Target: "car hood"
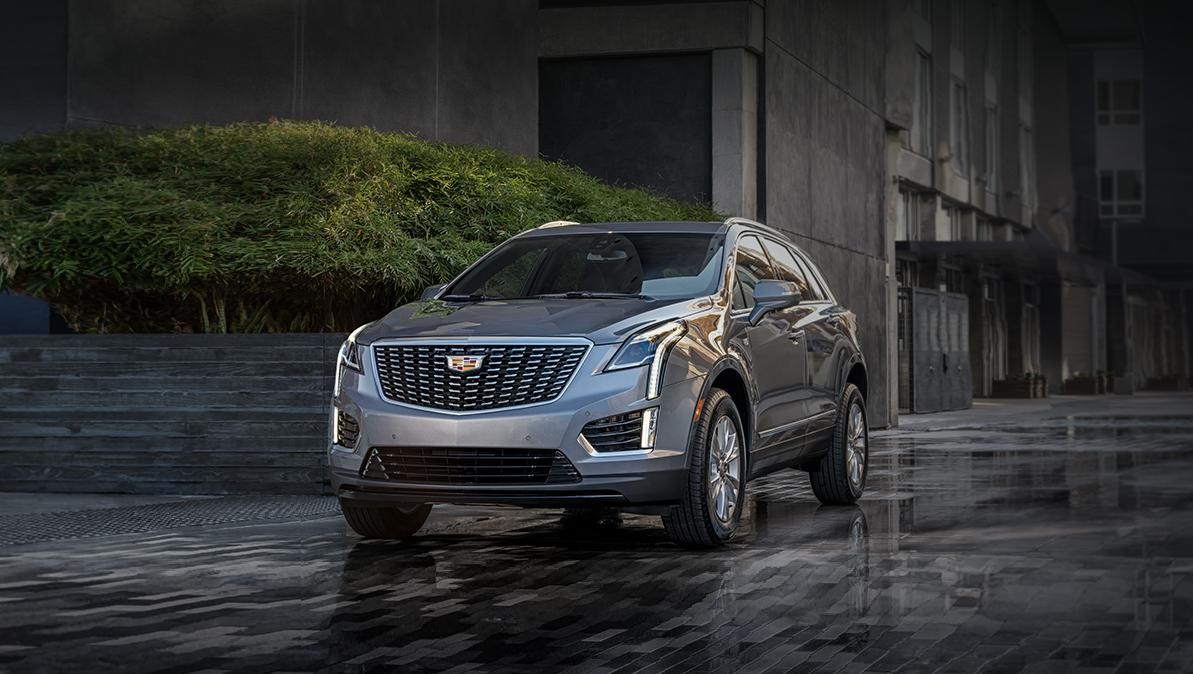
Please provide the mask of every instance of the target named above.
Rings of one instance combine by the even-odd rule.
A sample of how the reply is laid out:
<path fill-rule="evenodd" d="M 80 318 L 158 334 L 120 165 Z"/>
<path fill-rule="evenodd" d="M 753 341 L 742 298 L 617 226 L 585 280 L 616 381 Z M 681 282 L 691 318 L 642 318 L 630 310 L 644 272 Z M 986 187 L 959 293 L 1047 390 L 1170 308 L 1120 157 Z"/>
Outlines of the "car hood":
<path fill-rule="evenodd" d="M 670 303 L 632 299 L 584 299 L 544 298 L 534 299 L 455 303 L 436 300 L 423 300 L 399 307 L 381 319 L 363 328 L 357 336 L 358 343 L 365 344 L 388 338 L 455 338 L 524 336 L 531 337 L 584 337 L 597 344 L 618 343 L 640 329 L 659 322 L 683 317 L 712 305 L 708 297 Z"/>

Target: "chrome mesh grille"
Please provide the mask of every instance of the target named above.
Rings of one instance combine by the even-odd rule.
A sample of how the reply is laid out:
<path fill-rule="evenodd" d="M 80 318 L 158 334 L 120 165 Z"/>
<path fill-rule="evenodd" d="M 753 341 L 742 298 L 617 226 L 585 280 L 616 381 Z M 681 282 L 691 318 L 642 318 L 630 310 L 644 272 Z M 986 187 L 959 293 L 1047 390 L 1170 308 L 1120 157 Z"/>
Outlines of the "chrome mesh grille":
<path fill-rule="evenodd" d="M 485 345 L 411 344 L 407 345 L 374 345 L 373 349 L 380 388 L 387 399 L 416 406 L 455 411 L 480 411 L 552 401 L 561 394 L 587 351 L 587 346 L 578 344 L 556 345 L 503 344 Z M 447 369 L 447 357 L 464 355 L 484 357 L 481 366 L 474 371 L 462 373 Z"/>

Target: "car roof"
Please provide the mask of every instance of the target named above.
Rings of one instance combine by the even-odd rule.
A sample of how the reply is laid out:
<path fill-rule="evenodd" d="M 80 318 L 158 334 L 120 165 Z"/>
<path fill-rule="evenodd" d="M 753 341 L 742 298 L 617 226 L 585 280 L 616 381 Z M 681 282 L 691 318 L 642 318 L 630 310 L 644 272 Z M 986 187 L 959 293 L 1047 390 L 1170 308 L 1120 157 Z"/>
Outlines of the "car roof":
<path fill-rule="evenodd" d="M 696 221 L 636 221 L 634 222 L 616 222 L 582 223 L 556 222 L 521 233 L 517 238 L 576 234 L 619 233 L 679 233 L 714 234 L 724 230 L 727 223 L 712 221 L 708 222 Z"/>
<path fill-rule="evenodd" d="M 793 243 L 787 234 L 773 227 L 745 218 L 732 217 L 722 221 L 630 221 L 583 223 L 564 221 L 555 221 L 522 233 L 518 237 L 531 237 L 583 233 L 637 232 L 642 233 L 689 233 L 712 234 L 723 233 L 734 226 L 767 234 L 788 242 Z"/>

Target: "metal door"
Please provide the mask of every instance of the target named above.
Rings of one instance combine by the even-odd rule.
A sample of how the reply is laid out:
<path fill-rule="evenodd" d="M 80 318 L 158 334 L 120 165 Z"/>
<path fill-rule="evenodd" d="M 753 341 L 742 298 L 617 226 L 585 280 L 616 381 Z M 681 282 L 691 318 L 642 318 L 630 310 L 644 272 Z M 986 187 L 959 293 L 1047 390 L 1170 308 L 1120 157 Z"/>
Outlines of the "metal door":
<path fill-rule="evenodd" d="M 910 371 L 911 411 L 919 413 L 968 408 L 972 403 L 972 379 L 968 348 L 968 299 L 965 295 L 920 288 L 909 289 L 908 303 L 911 320 Z"/>
<path fill-rule="evenodd" d="M 942 339 L 943 362 L 942 360 L 943 409 L 949 410 L 964 409 L 972 407 L 972 372 L 968 348 L 969 342 L 968 327 L 968 297 L 962 294 L 945 293 L 942 298 L 942 303 L 945 319 L 942 324 L 944 331 Z"/>
<path fill-rule="evenodd" d="M 911 295 L 912 321 L 912 359 L 911 378 L 913 412 L 934 412 L 944 409 L 941 337 L 942 308 L 939 291 L 920 288 L 914 288 Z"/>

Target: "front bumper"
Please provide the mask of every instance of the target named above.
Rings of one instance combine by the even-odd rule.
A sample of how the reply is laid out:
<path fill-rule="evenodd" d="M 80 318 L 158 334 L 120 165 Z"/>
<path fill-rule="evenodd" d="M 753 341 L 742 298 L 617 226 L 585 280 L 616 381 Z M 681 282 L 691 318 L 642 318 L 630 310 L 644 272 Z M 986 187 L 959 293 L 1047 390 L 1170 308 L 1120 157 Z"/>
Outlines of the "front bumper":
<path fill-rule="evenodd" d="M 600 372 L 617 345 L 596 345 L 589 350 L 572 381 L 556 401 L 532 406 L 461 414 L 404 406 L 384 400 L 377 385 L 371 348 L 362 347 L 362 374 L 341 367 L 333 401 L 329 463 L 330 480 L 337 495 L 345 499 L 374 502 L 477 503 L 550 507 L 574 505 L 652 505 L 674 503 L 680 499 L 686 484 L 688 460 L 687 448 L 692 419 L 704 377 L 670 371 L 659 398 L 643 401 L 647 368 Z M 579 482 L 559 484 L 466 485 L 365 479 L 360 467 L 368 450 L 373 446 L 435 448 L 527 448 L 560 450 L 580 474 Z M 652 407 L 659 408 L 654 450 L 593 454 L 580 441 L 581 431 L 587 422 Z M 335 444 L 335 417 L 341 409 L 359 421 L 359 437 L 353 449 Z"/>

